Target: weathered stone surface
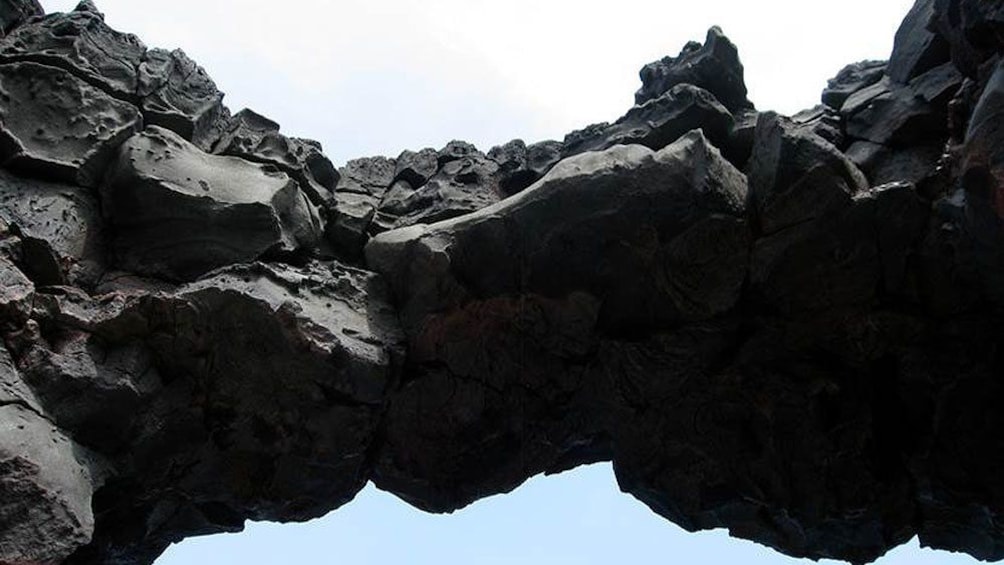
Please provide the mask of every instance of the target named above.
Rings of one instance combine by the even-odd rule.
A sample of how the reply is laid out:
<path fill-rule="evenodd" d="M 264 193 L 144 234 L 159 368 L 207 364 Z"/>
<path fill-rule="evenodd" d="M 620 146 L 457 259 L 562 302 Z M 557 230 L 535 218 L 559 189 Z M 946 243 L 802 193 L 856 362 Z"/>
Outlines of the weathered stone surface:
<path fill-rule="evenodd" d="M 15 231 L 20 240 L 20 263 L 32 279 L 44 285 L 74 284 L 88 288 L 96 283 L 106 265 L 102 222 L 97 198 L 89 192 L 78 187 L 25 179 L 0 170 L 0 219 Z"/>
<path fill-rule="evenodd" d="M 436 173 L 439 167 L 439 154 L 435 149 L 426 148 L 417 152 L 405 151 L 397 157 L 394 180 L 403 180 L 407 182 L 413 187 L 421 187 Z"/>
<path fill-rule="evenodd" d="M 499 165 L 499 186 L 508 195 L 516 194 L 531 185 L 538 180 L 560 161 L 563 143 L 551 140 L 535 143 L 528 146 L 521 139 L 515 139 L 501 146 L 492 147 L 487 156 Z"/>
<path fill-rule="evenodd" d="M 97 185 L 117 147 L 142 126 L 142 117 L 136 108 L 118 100 L 76 78 L 68 71 L 32 63 L 0 64 L 0 161 L 4 166 L 42 177 L 93 187 Z"/>
<path fill-rule="evenodd" d="M 472 212 L 498 202 L 504 195 L 498 183 L 498 164 L 467 144 L 452 142 L 446 149 L 440 151 L 441 168 L 429 181 L 409 194 L 403 193 L 404 187 L 391 198 L 389 194 L 380 205 L 379 212 L 397 218 L 392 227 L 400 227 L 422 223 L 432 223 Z M 459 154 L 467 155 L 459 158 L 451 157 Z M 443 159 L 444 154 L 451 158 Z"/>
<path fill-rule="evenodd" d="M 214 268 L 233 263 L 250 261 L 270 252 L 294 252 L 314 246 L 321 231 L 317 214 L 296 183 L 285 174 L 237 158 L 205 154 L 173 132 L 154 126 L 132 138 L 123 145 L 102 189 L 105 213 L 115 230 L 115 246 L 119 265 L 127 270 L 179 280 L 191 279 Z"/>
<path fill-rule="evenodd" d="M 91 500 L 95 481 L 82 450 L 48 421 L 29 408 L 21 405 L 0 403 L 0 562 L 13 564 L 60 563 L 76 550 L 90 541 L 94 528 Z"/>
<path fill-rule="evenodd" d="M 215 153 L 240 157 L 253 161 L 276 166 L 296 180 L 304 191 L 318 207 L 330 203 L 339 178 L 338 173 L 322 151 L 320 144 L 315 141 L 288 137 L 280 133 L 278 124 L 246 108 L 229 120 L 226 129 L 214 147 Z"/>
<path fill-rule="evenodd" d="M 249 111 L 230 117 L 210 79 L 179 52 L 146 51 L 137 40 L 108 29 L 94 3 L 84 0 L 73 14 L 28 19 L 0 44 L 0 70 L 27 69 L 19 80 L 62 87 L 11 90 L 0 105 L 22 108 L 22 136 L 76 114 L 85 116 L 66 144 L 49 144 L 56 156 L 117 143 L 87 105 L 61 93 L 88 88 L 139 107 L 155 125 L 124 143 L 98 196 L 85 187 L 107 167 L 39 166 L 20 177 L 0 174 L 0 563 L 151 564 L 167 545 L 189 536 L 241 530 L 246 519 L 300 522 L 347 503 L 369 479 L 425 511 L 447 511 L 516 487 L 534 474 L 612 460 L 620 488 L 687 530 L 721 528 L 794 556 L 868 562 L 909 539 L 989 560 L 1004 558 L 1004 432 L 999 407 L 1004 404 L 1004 219 L 1001 50 L 1004 9 L 999 1 L 920 0 L 898 33 L 888 77 L 874 61 L 848 66 L 828 86 L 823 105 L 788 118 L 756 111 L 746 98 L 736 49 L 714 28 L 707 42 L 645 68 L 641 104 L 616 123 L 591 125 L 560 142 L 511 142 L 482 155 L 471 143 L 348 162 L 339 175 L 314 142 L 283 137 L 277 124 Z M 304 191 L 323 208 L 327 241 L 313 246 L 321 227 Z M 382 274 L 317 259 L 334 255 Z M 937 57 L 939 36 L 951 47 L 951 60 Z M 35 180 L 48 173 L 75 185 Z"/>
<path fill-rule="evenodd" d="M 841 114 L 845 121 L 845 131 L 849 140 L 862 140 L 885 145 L 909 146 L 922 139 L 942 138 L 947 136 L 947 110 L 933 105 L 916 95 L 912 89 L 894 84 L 886 77 L 878 82 L 855 93 L 847 99 L 841 109 Z"/>
<path fill-rule="evenodd" d="M 866 60 L 850 64 L 841 69 L 835 77 L 828 80 L 827 85 L 821 96 L 822 103 L 826 105 L 839 110 L 850 95 L 860 90 L 876 83 L 885 75 L 887 61 Z"/>
<path fill-rule="evenodd" d="M 132 101 L 136 99 L 139 84 L 138 70 L 147 49 L 136 36 L 115 31 L 104 22 L 104 16 L 89 2 L 82 2 L 75 10 L 67 13 L 54 13 L 17 28 L 0 42 L 0 62 L 30 61 L 60 68 L 122 100 Z"/>
<path fill-rule="evenodd" d="M 938 34 L 928 30 L 929 23 L 934 18 L 936 0 L 918 0 L 905 17 L 895 36 L 894 47 L 888 63 L 887 74 L 893 81 L 904 84 L 923 73 L 949 60 L 949 47 L 946 41 Z"/>
<path fill-rule="evenodd" d="M 659 97 L 648 100 L 634 107 L 624 116 L 609 126 L 570 133 L 565 139 L 562 150 L 562 156 L 567 157 L 587 151 L 601 151 L 615 145 L 640 144 L 655 150 L 665 147 L 691 130 L 702 129 L 707 137 L 718 147 L 726 151 L 734 121 L 730 112 L 707 91 L 689 84 L 678 84 Z"/>
<path fill-rule="evenodd" d="M 717 27 L 712 27 L 708 31 L 705 43 L 689 42 L 677 57 L 666 57 L 643 67 L 639 74 L 643 84 L 635 96 L 636 105 L 661 96 L 679 84 L 690 84 L 710 91 L 731 113 L 746 108 L 752 108 L 752 104 L 747 98 L 743 67 L 739 59 L 737 47 Z"/>
<path fill-rule="evenodd" d="M 835 147 L 820 137 L 801 128 L 789 120 L 771 112 L 760 114 L 756 130 L 753 154 L 749 166 L 749 188 L 757 222 L 762 233 L 769 234 L 829 214 L 848 205 L 852 196 L 867 187 L 867 180 L 857 167 Z"/>
<path fill-rule="evenodd" d="M 170 129 L 196 145 L 205 151 L 211 150 L 221 134 L 221 121 L 225 120 L 225 108 L 222 103 L 223 94 L 218 91 L 215 83 L 204 70 L 179 49 L 168 51 L 161 49 L 148 50 L 138 68 L 138 81 L 137 94 L 147 123 Z"/>
<path fill-rule="evenodd" d="M 37 0 L 0 0 L 0 38 L 14 28 L 30 19 L 30 18 L 43 15 L 45 12 Z"/>
<path fill-rule="evenodd" d="M 564 160 L 530 188 L 498 204 L 463 217 L 427 226 L 416 226 L 380 234 L 367 245 L 367 261 L 386 276 L 395 290 L 416 368 L 416 378 L 392 397 L 387 437 L 376 471 L 377 484 L 428 510 L 455 510 L 489 493 L 509 491 L 532 474 L 605 457 L 601 421 L 587 417 L 602 396 L 583 383 L 581 361 L 596 345 L 599 333 L 622 334 L 712 317 L 730 310 L 737 302 L 746 272 L 749 235 L 744 219 L 746 179 L 697 131 L 656 153 L 642 146 L 618 146 Z M 434 419 L 420 409 L 432 404 L 442 407 Z"/>
<path fill-rule="evenodd" d="M 100 564 L 124 556 L 150 561 L 171 542 L 190 535 L 242 529 L 244 519 L 300 521 L 318 517 L 350 500 L 367 481 L 371 445 L 377 432 L 385 390 L 391 385 L 400 354 L 398 329 L 381 283 L 373 274 L 333 263 L 313 263 L 301 268 L 257 263 L 226 268 L 171 293 L 130 299 L 114 308 L 103 306 L 87 316 L 89 331 L 108 344 L 146 343 L 159 367 L 164 386 L 139 412 L 131 429 L 129 456 L 118 462 L 122 482 L 110 484 L 102 494 L 110 505 L 83 560 Z"/>

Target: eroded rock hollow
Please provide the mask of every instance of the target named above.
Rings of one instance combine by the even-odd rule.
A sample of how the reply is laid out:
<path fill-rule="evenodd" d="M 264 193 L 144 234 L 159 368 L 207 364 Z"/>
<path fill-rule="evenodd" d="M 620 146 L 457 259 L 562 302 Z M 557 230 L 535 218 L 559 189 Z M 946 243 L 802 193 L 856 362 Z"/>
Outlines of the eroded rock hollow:
<path fill-rule="evenodd" d="M 0 10 L 0 564 L 150 564 L 169 544 L 190 536 L 240 530 L 246 520 L 301 521 L 326 514 L 350 500 L 369 481 L 423 510 L 443 513 L 515 488 L 531 476 L 612 460 L 621 489 L 687 530 L 722 528 L 790 555 L 866 563 L 917 535 L 923 544 L 988 560 L 1004 559 L 1004 48 L 1004 3 L 997 0 L 918 0 L 899 28 L 890 60 L 850 63 L 829 82 L 818 106 L 790 117 L 757 110 L 747 96 L 738 50 L 720 30 L 643 69 L 636 104 L 614 123 L 592 124 L 557 141 L 511 142 L 484 152 L 463 141 L 333 166 L 316 141 L 286 137 L 275 122 L 248 109 L 231 115 L 212 79 L 180 50 L 148 49 L 138 38 L 112 29 L 89 0 L 70 12 L 45 15 L 34 0 L 1 0 Z"/>

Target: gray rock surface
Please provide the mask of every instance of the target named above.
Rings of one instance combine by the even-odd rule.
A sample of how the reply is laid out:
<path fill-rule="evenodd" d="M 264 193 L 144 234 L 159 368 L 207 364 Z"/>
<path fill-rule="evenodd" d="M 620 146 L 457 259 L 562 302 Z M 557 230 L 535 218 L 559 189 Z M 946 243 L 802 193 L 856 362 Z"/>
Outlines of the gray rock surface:
<path fill-rule="evenodd" d="M 37 0 L 0 0 L 0 38 L 13 29 L 33 17 L 40 16 L 45 12 Z"/>
<path fill-rule="evenodd" d="M 138 67 L 137 97 L 147 123 L 170 129 L 206 151 L 210 151 L 221 135 L 222 122 L 226 120 L 226 110 L 222 102 L 223 96 L 205 70 L 192 60 L 180 49 L 169 51 L 160 48 L 147 51 Z"/>
<path fill-rule="evenodd" d="M 236 262 L 250 261 L 268 253 L 295 252 L 315 245 L 322 229 L 316 211 L 290 177 L 267 167 L 237 158 L 206 154 L 173 132 L 154 126 L 133 137 L 123 145 L 102 189 L 104 212 L 115 231 L 115 247 L 119 266 L 140 273 L 180 280 L 192 279 L 212 269 Z"/>
<path fill-rule="evenodd" d="M 30 174 L 95 188 L 118 145 L 142 127 L 142 117 L 137 109 L 76 78 L 72 73 L 56 68 L 27 62 L 0 65 L 0 161 L 4 166 Z"/>

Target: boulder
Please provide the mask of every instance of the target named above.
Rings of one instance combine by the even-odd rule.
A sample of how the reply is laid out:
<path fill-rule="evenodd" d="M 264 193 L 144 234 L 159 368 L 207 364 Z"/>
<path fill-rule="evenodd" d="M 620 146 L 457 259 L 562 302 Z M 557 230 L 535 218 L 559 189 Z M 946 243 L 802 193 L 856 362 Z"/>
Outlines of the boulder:
<path fill-rule="evenodd" d="M 602 152 L 589 152 L 563 160 L 533 186 L 495 205 L 455 219 L 377 234 L 366 247 L 367 262 L 388 278 L 397 298 L 414 368 L 407 383 L 391 397 L 387 433 L 374 474 L 377 485 L 428 511 L 450 511 L 495 492 L 506 492 L 533 474 L 564 469 L 611 456 L 605 437 L 604 379 L 583 377 L 601 335 L 632 335 L 693 320 L 704 320 L 727 312 L 737 303 L 746 274 L 749 234 L 745 221 L 746 181 L 697 130 L 658 152 L 637 145 L 617 146 Z M 434 415 L 422 406 L 439 406 Z"/>
<path fill-rule="evenodd" d="M 516 194 L 534 183 L 547 173 L 561 158 L 563 143 L 555 141 L 545 141 L 532 144 L 528 147 L 521 139 L 517 139 L 500 146 L 496 146 L 489 151 L 488 157 L 499 165 L 499 186 L 508 195 Z"/>
<path fill-rule="evenodd" d="M 382 157 L 351 159 L 340 171 L 340 178 L 337 185 L 333 205 L 328 206 L 328 222 L 326 228 L 326 238 L 337 250 L 350 259 L 358 258 L 369 236 L 370 228 L 382 199 L 395 178 L 397 171 L 395 160 Z M 397 219 L 393 217 L 386 221 L 392 225 Z M 410 186 L 406 181 L 398 181 L 398 184 Z"/>
<path fill-rule="evenodd" d="M 658 98 L 679 84 L 690 84 L 709 91 L 731 112 L 754 107 L 747 97 L 743 66 L 740 61 L 737 48 L 722 32 L 719 27 L 712 27 L 708 31 L 705 43 L 689 42 L 677 57 L 667 57 L 644 66 L 640 72 L 642 87 L 635 95 L 635 103 L 640 105 L 649 100 Z"/>
<path fill-rule="evenodd" d="M 615 145 L 640 144 L 655 150 L 665 147 L 691 130 L 702 129 L 707 138 L 718 147 L 727 152 L 731 130 L 734 124 L 732 115 L 712 94 L 705 90 L 690 84 L 678 84 L 659 97 L 650 99 L 629 110 L 627 114 L 608 126 L 597 129 L 571 133 L 565 138 L 561 156 L 566 157 L 588 151 L 601 151 Z"/>
<path fill-rule="evenodd" d="M 221 137 L 214 146 L 213 153 L 240 157 L 252 161 L 275 166 L 296 180 L 304 192 L 316 206 L 322 206 L 329 203 L 339 180 L 338 172 L 323 153 L 320 143 L 311 140 L 290 138 L 280 133 L 278 124 L 246 108 L 229 120 Z"/>
<path fill-rule="evenodd" d="M 93 493 L 99 485 L 85 451 L 38 413 L 23 405 L 0 403 L 0 562 L 16 564 L 27 563 L 60 563 L 91 540 L 94 530 L 94 518 L 91 507 Z"/>
<path fill-rule="evenodd" d="M 841 117 L 838 111 L 826 105 L 818 105 L 812 108 L 801 111 L 791 116 L 791 121 L 802 129 L 822 138 L 836 147 L 841 147 L 844 141 L 843 136 Z"/>
<path fill-rule="evenodd" d="M 822 94 L 821 99 L 822 103 L 832 108 L 839 110 L 847 99 L 857 91 L 872 85 L 881 80 L 885 73 L 887 65 L 886 61 L 867 60 L 850 64 L 841 69 L 835 77 L 828 80 L 827 85 Z"/>
<path fill-rule="evenodd" d="M 896 33 L 893 50 L 886 71 L 891 80 L 900 84 L 906 84 L 914 78 L 935 67 L 949 61 L 949 45 L 940 35 L 928 29 L 930 23 L 934 17 L 936 0 L 917 0 L 904 19 Z"/>
<path fill-rule="evenodd" d="M 119 33 L 107 25 L 102 14 L 89 2 L 82 2 L 75 10 L 67 13 L 53 13 L 17 28 L 0 42 L 0 62 L 12 62 L 29 61 L 60 68 L 119 99 L 132 102 L 136 101 L 139 84 L 138 71 L 147 49 L 135 35 Z"/>
<path fill-rule="evenodd" d="M 442 161 L 440 169 L 427 183 L 408 194 L 399 199 L 386 198 L 380 205 L 379 212 L 397 217 L 392 226 L 402 227 L 419 223 L 431 223 L 466 214 L 488 206 L 502 199 L 504 195 L 498 183 L 498 165 L 481 153 L 463 148 L 468 156 Z M 454 151 L 449 154 L 459 153 Z"/>
<path fill-rule="evenodd" d="M 394 181 L 404 180 L 413 187 L 421 187 L 436 173 L 439 167 L 439 152 L 431 148 L 426 148 L 416 152 L 407 150 L 401 153 L 396 160 Z"/>
<path fill-rule="evenodd" d="M 27 274 L 41 285 L 73 284 L 88 288 L 96 283 L 103 271 L 106 263 L 104 245 L 103 224 L 97 198 L 90 192 L 77 187 L 21 178 L 0 170 L 0 219 L 7 223 L 20 239 L 20 263 Z"/>
<path fill-rule="evenodd" d="M 750 198 L 760 231 L 768 234 L 824 216 L 849 205 L 852 196 L 868 186 L 867 180 L 858 168 L 832 144 L 789 120 L 772 112 L 760 114 L 756 130 L 754 147 L 748 170 Z"/>
<path fill-rule="evenodd" d="M 160 48 L 147 51 L 138 69 L 138 89 L 139 103 L 148 124 L 160 126 L 173 131 L 205 151 L 210 151 L 221 134 L 222 123 L 226 118 L 226 110 L 222 102 L 223 96 L 205 70 L 193 61 L 181 50 L 167 51 Z"/>
<path fill-rule="evenodd" d="M 887 77 L 878 82 L 855 93 L 846 100 L 840 112 L 845 124 L 845 132 L 849 142 L 860 140 L 891 146 L 911 146 L 919 140 L 944 139 L 948 134 L 947 108 L 933 105 L 916 94 L 910 87 L 897 85 Z"/>
<path fill-rule="evenodd" d="M 29 175 L 91 187 L 97 186 L 118 146 L 142 127 L 142 117 L 135 107 L 110 96 L 102 90 L 89 85 L 67 71 L 30 62 L 0 65 L 0 162 L 5 167 L 17 170 Z"/>
<path fill-rule="evenodd" d="M 956 68 L 969 78 L 986 78 L 982 71 L 984 66 L 999 52 L 1004 34 L 1004 11 L 999 3 L 994 1 L 987 2 L 980 0 L 933 0 L 933 15 L 930 25 L 931 29 L 948 44 L 951 59 Z M 918 0 L 918 5 L 926 5 L 928 0 Z"/>
<path fill-rule="evenodd" d="M 316 244 L 321 229 L 317 213 L 294 181 L 287 175 L 267 166 L 232 157 L 207 154 L 171 131 L 154 126 L 131 138 L 122 146 L 102 188 L 103 211 L 114 228 L 118 265 L 126 270 L 178 280 L 190 280 L 210 270 L 233 263 L 250 261 L 269 253 L 290 253 L 307 250 Z"/>
<path fill-rule="evenodd" d="M 35 290 L 33 283 L 7 258 L 0 255 L 0 328 L 6 330 L 19 329 L 29 318 L 32 308 Z M 0 406 L 4 400 L 0 398 Z"/>

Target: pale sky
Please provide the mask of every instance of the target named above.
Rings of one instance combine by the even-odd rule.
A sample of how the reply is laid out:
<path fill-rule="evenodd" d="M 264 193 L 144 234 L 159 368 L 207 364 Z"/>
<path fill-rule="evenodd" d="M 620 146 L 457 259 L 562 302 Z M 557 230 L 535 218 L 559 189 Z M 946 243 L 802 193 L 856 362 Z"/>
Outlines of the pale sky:
<path fill-rule="evenodd" d="M 149 47 L 182 48 L 214 77 L 233 112 L 247 106 L 281 123 L 286 134 L 320 140 L 336 166 L 353 157 L 398 154 L 401 150 L 441 146 L 453 139 L 469 140 L 484 150 L 519 136 L 528 142 L 554 138 L 591 123 L 616 119 L 631 107 L 641 65 L 677 52 L 689 40 L 703 41 L 707 27 L 718 24 L 739 47 L 752 100 L 759 109 L 793 113 L 816 104 L 825 82 L 845 64 L 862 59 L 888 57 L 896 28 L 912 0 L 778 0 L 620 1 L 468 0 L 288 0 L 284 2 L 249 0 L 96 0 L 112 27 L 137 34 Z M 428 516 L 369 486 L 355 501 L 326 518 L 303 525 L 250 524 L 247 533 L 195 539 L 171 548 L 156 565 L 375 564 L 588 564 L 635 563 L 782 565 L 802 563 L 721 533 L 687 534 L 617 489 L 608 463 L 531 481 L 510 495 L 489 498 L 451 516 Z M 915 542 L 878 561 L 879 565 L 973 565 L 971 558 L 918 550 Z M 77 0 L 41 0 L 47 11 L 71 10 Z"/>

